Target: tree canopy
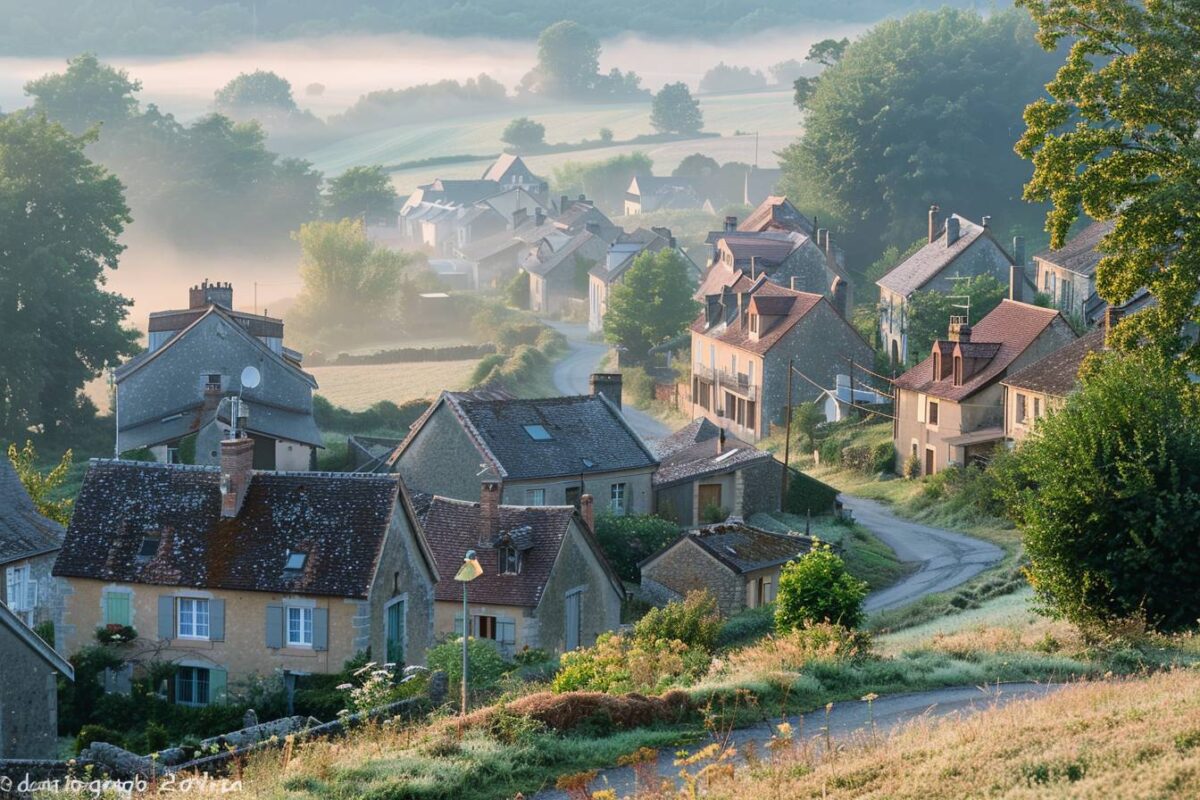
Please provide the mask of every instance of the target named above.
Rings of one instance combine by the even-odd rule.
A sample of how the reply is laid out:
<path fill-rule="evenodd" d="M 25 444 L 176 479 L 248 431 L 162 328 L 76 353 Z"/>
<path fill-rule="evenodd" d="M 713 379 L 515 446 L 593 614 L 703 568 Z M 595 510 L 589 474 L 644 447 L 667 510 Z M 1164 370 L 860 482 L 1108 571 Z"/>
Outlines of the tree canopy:
<path fill-rule="evenodd" d="M 652 175 L 652 160 L 643 153 L 635 152 L 630 154 L 614 156 L 604 160 L 584 162 L 570 161 L 554 169 L 552 185 L 554 194 L 565 194 L 573 197 L 582 194 L 595 201 L 598 207 L 618 214 L 623 208 L 624 195 L 633 177 Z"/>
<path fill-rule="evenodd" d="M 764 88 L 767 84 L 767 80 L 761 71 L 753 70 L 749 67 L 743 66 L 726 65 L 723 61 L 708 70 L 700 80 L 699 87 L 700 92 L 717 93 L 728 92 L 751 91 Z"/>
<path fill-rule="evenodd" d="M 934 340 L 947 337 L 950 315 L 962 314 L 962 309 L 953 307 L 965 303 L 961 296 L 970 297 L 969 321 L 972 326 L 997 307 L 1007 294 L 1008 287 L 990 275 L 981 275 L 961 282 L 951 293 L 935 290 L 918 291 L 911 296 L 906 307 L 906 324 L 909 362 L 918 363 L 930 354 Z"/>
<path fill-rule="evenodd" d="M 15 443 L 9 445 L 7 456 L 23 486 L 39 513 L 65 527 L 70 523 L 74 499 L 56 496 L 67 477 L 73 461 L 73 453 L 68 449 L 61 457 L 58 464 L 44 474 L 38 469 L 38 457 L 32 441 L 26 440 L 24 447 L 19 449 Z"/>
<path fill-rule="evenodd" d="M 118 240 L 130 218 L 120 182 L 83 153 L 91 135 L 76 137 L 38 112 L 0 117 L 0 281 L 0 418 L 0 437 L 16 440 L 32 428 L 49 432 L 77 415 L 83 400 L 79 392 L 85 383 L 136 350 L 136 332 L 122 328 L 130 301 L 102 288 L 107 270 L 116 269 L 123 248 Z"/>
<path fill-rule="evenodd" d="M 83 132 L 93 125 L 130 119 L 138 113 L 138 102 L 134 94 L 141 90 L 141 82 L 131 79 L 125 70 L 119 70 L 100 62 L 94 53 L 86 53 L 68 60 L 66 72 L 56 74 L 47 74 L 26 84 L 24 92 L 34 98 L 34 109 L 63 125 L 67 130 L 77 134 Z"/>
<path fill-rule="evenodd" d="M 888 244 L 904 246 L 922 232 L 930 204 L 971 216 L 992 215 L 1009 227 L 1038 224 L 1039 209 L 1023 204 L 1019 195 L 1031 168 L 1011 151 L 1020 128 L 1019 110 L 1043 93 L 1043 85 L 1053 74 L 1055 58 L 1033 42 L 1034 26 L 1026 15 L 1013 11 L 982 16 L 973 12 L 944 9 L 880 23 L 846 48 L 839 61 L 822 73 L 807 105 L 804 136 L 781 152 L 782 191 L 835 226 L 855 231 L 855 237 L 841 239 L 852 261 L 870 264 Z"/>
<path fill-rule="evenodd" d="M 1131 350 L 1150 342 L 1168 352 L 1183 352 L 1191 369 L 1200 368 L 1200 341 L 1181 338 L 1183 326 L 1200 322 L 1200 152 L 1200 69 L 1195 58 L 1200 49 L 1200 9 L 1193 3 L 1169 2 L 1131 3 L 1124 0 L 1019 0 L 1032 14 L 1038 26 L 1038 41 L 1051 50 L 1065 40 L 1072 42 L 1065 61 L 1048 87 L 1050 98 L 1034 101 L 1025 111 L 1026 131 L 1015 149 L 1034 163 L 1034 174 L 1024 193 L 1029 200 L 1053 202 L 1046 220 L 1053 246 L 1061 246 L 1081 212 L 1096 220 L 1115 220 L 1115 227 L 1102 243 L 1106 254 L 1096 269 L 1096 286 L 1101 298 L 1120 304 L 1146 286 L 1157 303 L 1120 323 L 1113 344 Z"/>
<path fill-rule="evenodd" d="M 693 98 L 686 84 L 679 82 L 665 85 L 653 98 L 650 122 L 656 130 L 665 133 L 697 133 L 703 128 L 703 117 L 698 101 Z"/>
<path fill-rule="evenodd" d="M 649 349 L 680 335 L 696 315 L 699 306 L 692 298 L 693 286 L 685 258 L 674 249 L 665 248 L 655 253 L 645 252 L 638 255 L 619 283 L 614 284 L 609 291 L 607 312 L 604 318 L 604 335 L 608 342 L 625 347 L 635 359 L 647 357 Z"/>
<path fill-rule="evenodd" d="M 545 126 L 526 117 L 521 117 L 511 121 L 505 128 L 501 136 L 501 140 L 520 151 L 535 147 L 544 143 L 545 135 Z"/>
<path fill-rule="evenodd" d="M 600 42 L 598 38 L 576 22 L 560 21 L 543 30 L 537 41 L 537 65 L 527 78 L 540 93 L 560 97 L 576 97 L 588 94 L 592 88 L 599 69 Z"/>
<path fill-rule="evenodd" d="M 369 224 L 394 224 L 396 220 L 395 202 L 398 197 L 389 176 L 380 165 L 352 167 L 330 181 L 325 201 L 327 219 L 359 219 Z"/>

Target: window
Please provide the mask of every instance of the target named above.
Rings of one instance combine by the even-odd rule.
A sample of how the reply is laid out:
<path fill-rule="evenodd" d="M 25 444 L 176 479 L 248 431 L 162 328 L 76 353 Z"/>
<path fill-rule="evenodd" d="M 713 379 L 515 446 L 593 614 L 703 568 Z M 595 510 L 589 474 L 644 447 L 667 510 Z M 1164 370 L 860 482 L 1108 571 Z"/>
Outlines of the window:
<path fill-rule="evenodd" d="M 933 380 L 940 380 L 942 376 L 941 373 L 941 357 L 939 352 L 935 351 L 932 357 Z"/>
<path fill-rule="evenodd" d="M 171 464 L 175 464 L 180 463 L 179 456 L 179 445 L 168 445 L 166 452 L 166 463 Z"/>
<path fill-rule="evenodd" d="M 123 591 L 109 591 L 104 594 L 104 624 L 109 625 L 120 625 L 127 626 L 131 625 L 131 594 Z"/>
<path fill-rule="evenodd" d="M 138 558 L 153 558 L 157 553 L 160 541 L 160 538 L 156 536 L 146 536 L 143 539 L 139 549 Z"/>
<path fill-rule="evenodd" d="M 751 361 L 748 364 L 748 382 L 750 386 L 755 386 L 755 362 Z"/>
<path fill-rule="evenodd" d="M 37 604 L 37 583 L 32 577 L 29 565 L 6 569 L 6 603 L 10 609 L 17 613 L 32 612 Z"/>
<path fill-rule="evenodd" d="M 756 314 L 749 314 L 749 325 L 751 333 L 755 334 L 759 333 L 759 316 Z"/>
<path fill-rule="evenodd" d="M 756 401 L 747 401 L 746 429 L 753 431 L 756 427 Z"/>
<path fill-rule="evenodd" d="M 1021 393 L 1016 393 L 1015 398 L 1015 421 L 1018 423 L 1025 423 L 1027 411 L 1026 408 L 1027 399 L 1025 395 Z"/>
<path fill-rule="evenodd" d="M 939 403 L 933 400 L 929 401 L 928 414 L 928 424 L 931 426 L 938 426 L 939 408 Z"/>
<path fill-rule="evenodd" d="M 953 382 L 955 386 L 961 386 L 963 382 L 963 365 L 962 358 L 955 354 L 953 361 Z"/>
<path fill-rule="evenodd" d="M 736 353 L 731 355 L 731 372 L 735 377 L 737 374 L 737 357 Z"/>
<path fill-rule="evenodd" d="M 582 489 L 578 486 L 573 486 L 565 488 L 565 504 L 574 506 L 577 510 L 580 508 L 581 502 Z"/>
<path fill-rule="evenodd" d="M 495 640 L 497 636 L 497 618 L 493 616 L 476 615 L 473 620 L 474 633 L 477 638 Z"/>
<path fill-rule="evenodd" d="M 736 414 L 736 398 L 732 393 L 727 391 L 725 394 L 725 403 L 723 411 L 723 417 L 733 419 Z"/>
<path fill-rule="evenodd" d="M 623 483 L 616 483 L 611 485 L 610 496 L 610 511 L 614 514 L 623 516 L 626 512 L 626 494 L 627 484 Z"/>
<path fill-rule="evenodd" d="M 303 569 L 306 561 L 306 553 L 302 552 L 288 552 L 285 564 L 285 570 L 289 570 L 298 571 Z"/>
<path fill-rule="evenodd" d="M 737 398 L 736 402 L 737 406 L 737 415 L 736 420 L 738 425 L 745 426 L 746 418 L 746 401 L 741 398 Z"/>
<path fill-rule="evenodd" d="M 542 489 L 529 489 L 525 491 L 526 503 L 527 506 L 542 506 L 546 505 L 546 493 L 544 488 Z"/>
<path fill-rule="evenodd" d="M 298 647 L 311 647 L 313 643 L 313 608 L 305 607 L 287 607 L 287 645 Z"/>
<path fill-rule="evenodd" d="M 553 438 L 543 425 L 526 425 L 524 428 L 530 438 L 536 441 L 548 441 Z"/>
<path fill-rule="evenodd" d="M 209 704 L 210 673 L 208 669 L 196 667 L 180 666 L 176 673 L 176 700 L 177 704 L 201 706 Z"/>
<path fill-rule="evenodd" d="M 1038 397 L 1033 397 L 1033 418 L 1035 419 L 1040 418 L 1041 414 L 1041 399 Z"/>
<path fill-rule="evenodd" d="M 514 547 L 510 546 L 499 548 L 498 559 L 500 570 L 503 574 L 518 574 L 520 566 L 520 555 L 518 550 Z"/>
<path fill-rule="evenodd" d="M 205 599 L 189 598 L 178 598 L 178 614 L 177 629 L 179 638 L 190 639 L 209 639 L 209 601 Z"/>
<path fill-rule="evenodd" d="M 215 373 L 209 373 L 204 375 L 205 388 L 211 390 L 220 391 L 222 384 L 222 375 Z"/>
<path fill-rule="evenodd" d="M 927 396 L 923 394 L 917 394 L 917 421 L 921 423 L 926 422 Z"/>

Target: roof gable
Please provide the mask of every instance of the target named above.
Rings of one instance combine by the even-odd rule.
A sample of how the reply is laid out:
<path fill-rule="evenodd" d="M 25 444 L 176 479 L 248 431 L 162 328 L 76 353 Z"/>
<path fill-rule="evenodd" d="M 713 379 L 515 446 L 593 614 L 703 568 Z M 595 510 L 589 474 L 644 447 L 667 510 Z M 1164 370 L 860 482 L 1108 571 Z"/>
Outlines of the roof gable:
<path fill-rule="evenodd" d="M 803 318 L 823 303 L 828 305 L 828 301 L 820 294 L 795 291 L 772 283 L 763 276 L 752 282 L 746 275 L 741 275 L 729 290 L 735 304 L 737 293 L 747 293 L 751 295 L 750 302 L 755 303 L 761 295 L 774 308 L 781 309 L 785 303 L 790 303 L 785 314 L 779 317 L 766 332 L 759 333 L 756 339 L 752 337 L 748 319 L 744 319 L 733 309 L 722 309 L 719 320 L 714 325 L 708 325 L 708 309 L 702 310 L 690 328 L 693 333 L 701 334 L 747 351 L 761 354 L 767 352 L 795 327 Z M 833 311 L 834 318 L 842 324 L 849 324 Z"/>
<path fill-rule="evenodd" d="M 809 537 L 793 534 L 774 533 L 739 522 L 731 522 L 702 527 L 689 531 L 658 553 L 641 562 L 640 566 L 644 568 L 668 552 L 686 542 L 695 545 L 733 572 L 740 575 L 786 563 L 810 551 L 814 541 Z"/>
<path fill-rule="evenodd" d="M 0 453 L 0 564 L 53 551 L 61 547 L 65 532 L 61 525 L 41 515 L 37 510 L 8 459 Z"/>
<path fill-rule="evenodd" d="M 952 244 L 947 244 L 947 233 L 944 227 L 938 237 L 932 242 L 925 245 L 901 263 L 895 266 L 875 283 L 879 286 L 906 297 L 919 290 L 952 264 L 957 258 L 977 244 L 981 246 L 991 246 L 1008 256 L 992 239 L 984 227 L 956 214 L 951 217 L 959 221 L 959 238 Z"/>
<path fill-rule="evenodd" d="M 69 680 L 74 681 L 74 671 L 72 665 L 58 653 L 3 603 L 0 603 L 0 626 L 6 627 L 32 651 L 42 658 L 50 667 Z"/>
<path fill-rule="evenodd" d="M 1087 355 L 1105 350 L 1105 328 L 1099 327 L 1008 377 L 1001 382 L 1007 386 L 1042 393 L 1056 397 L 1065 397 L 1078 386 L 1080 369 Z"/>

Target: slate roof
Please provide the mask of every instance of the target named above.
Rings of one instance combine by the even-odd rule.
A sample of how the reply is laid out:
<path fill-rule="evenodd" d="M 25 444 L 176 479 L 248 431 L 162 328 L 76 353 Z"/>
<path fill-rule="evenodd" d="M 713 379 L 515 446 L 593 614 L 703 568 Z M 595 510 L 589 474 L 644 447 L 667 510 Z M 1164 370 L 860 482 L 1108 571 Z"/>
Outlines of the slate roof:
<path fill-rule="evenodd" d="M 939 274 L 977 241 L 988 236 L 984 227 L 958 215 L 952 216 L 959 220 L 960 230 L 959 238 L 951 245 L 947 247 L 945 227 L 936 240 L 925 245 L 907 259 L 894 267 L 875 283 L 880 286 L 905 297 L 920 289 Z"/>
<path fill-rule="evenodd" d="M 499 510 L 499 533 L 503 534 L 522 529 L 521 535 L 531 546 L 523 552 L 521 571 L 515 575 L 501 574 L 498 561 L 498 550 L 493 547 L 491 532 L 484 531 L 480 504 L 436 496 L 431 499 L 422 519 L 424 531 L 438 564 L 439 574 L 445 577 L 435 587 L 435 600 L 462 602 L 462 587 L 452 578 L 462 564 L 466 551 L 474 549 L 484 573 L 470 583 L 469 592 L 472 603 L 534 607 L 538 605 L 574 516 L 574 508 L 570 506 L 517 507 L 501 506 Z"/>
<path fill-rule="evenodd" d="M 694 332 L 747 351 L 762 354 L 768 351 L 793 328 L 805 315 L 822 302 L 828 302 L 821 294 L 794 291 L 770 282 L 764 274 L 754 281 L 742 274 L 730 289 L 735 293 L 748 292 L 752 294 L 752 303 L 760 296 L 783 299 L 771 301 L 779 311 L 783 305 L 787 305 L 786 314 L 776 321 L 768 331 L 759 335 L 757 340 L 752 340 L 748 323 L 737 317 L 728 322 L 719 321 L 710 328 L 707 324 L 706 310 L 702 310 L 689 329 Z"/>
<path fill-rule="evenodd" d="M 89 465 L 54 573 L 58 576 L 181 587 L 366 598 L 401 489 L 397 476 L 338 473 L 254 472 L 240 514 L 234 518 L 221 517 L 220 468 L 95 459 Z M 291 573 L 283 568 L 289 551 L 307 553 L 305 568 Z M 138 552 L 148 534 L 160 537 L 157 555 L 139 559 Z"/>
<path fill-rule="evenodd" d="M 74 671 L 72 665 L 59 654 L 21 619 L 3 603 L 0 601 L 0 626 L 6 627 L 32 651 L 45 661 L 50 667 L 69 680 L 74 681 Z"/>
<path fill-rule="evenodd" d="M 686 533 L 662 551 L 640 563 L 643 567 L 682 543 L 689 540 L 700 547 L 738 575 L 786 563 L 810 551 L 813 544 L 812 539 L 801 535 L 772 533 L 743 523 L 721 523 L 695 529 Z"/>
<path fill-rule="evenodd" d="M 770 453 L 763 451 L 727 433 L 724 444 L 718 453 L 720 428 L 707 419 L 701 418 L 652 445 L 660 460 L 660 465 L 653 478 L 654 487 L 661 488 L 713 475 L 728 473 L 752 464 L 762 463 L 775 459 Z"/>
<path fill-rule="evenodd" d="M 756 234 L 728 234 L 721 238 L 737 262 L 749 262 L 752 258 L 771 264 L 779 264 L 804 242 L 803 237 L 782 233 L 769 232 Z"/>
<path fill-rule="evenodd" d="M 552 272 L 591 241 L 597 238 L 592 233 L 585 231 L 573 236 L 561 243 L 550 253 L 544 258 L 540 258 L 540 246 L 531 251 L 522 262 L 522 267 L 533 274 L 544 276 Z M 547 244 L 554 248 L 555 241 L 547 239 Z"/>
<path fill-rule="evenodd" d="M 482 176 L 483 180 L 502 182 L 512 171 L 516 171 L 531 179 L 536 177 L 519 156 L 512 154 L 506 153 L 501 155 L 490 165 Z"/>
<path fill-rule="evenodd" d="M 1064 397 L 1072 392 L 1078 384 L 1078 372 L 1087 355 L 1105 350 L 1105 329 L 1101 327 L 1094 329 L 1075 341 L 1053 352 L 1002 381 L 1005 385 L 1058 397 Z"/>
<path fill-rule="evenodd" d="M 61 546 L 65 532 L 61 525 L 41 515 L 37 510 L 8 459 L 0 453 L 0 564 L 6 563 L 57 550 Z"/>
<path fill-rule="evenodd" d="M 1075 273 L 1087 276 L 1093 275 L 1098 264 L 1105 254 L 1098 249 L 1102 238 L 1112 231 L 1115 225 L 1114 221 L 1106 221 L 1092 223 L 1069 240 L 1061 249 L 1046 251 L 1036 256 L 1036 258 Z"/>
<path fill-rule="evenodd" d="M 1006 369 L 1060 316 L 1058 311 L 1005 299 L 991 312 L 972 327 L 970 346 L 977 353 L 981 344 L 998 344 L 991 359 L 960 386 L 955 386 L 950 377 L 940 380 L 933 380 L 932 355 L 896 379 L 894 384 L 899 388 L 922 393 L 957 402 L 965 399 L 1004 376 Z M 943 353 L 953 351 L 955 343 L 940 340 L 937 344 Z"/>
<path fill-rule="evenodd" d="M 739 232 L 760 232 L 770 230 L 794 231 L 808 235 L 814 234 L 813 222 L 796 209 L 785 196 L 768 196 L 749 216 L 747 216 L 737 227 Z"/>
<path fill-rule="evenodd" d="M 608 284 L 619 278 L 633 263 L 641 252 L 646 251 L 655 253 L 669 246 L 669 239 L 653 230 L 640 227 L 629 233 L 622 233 L 615 242 L 610 244 L 606 259 L 591 268 L 589 274 L 597 277 Z M 615 260 L 614 256 L 621 259 L 610 266 L 608 261 Z"/>

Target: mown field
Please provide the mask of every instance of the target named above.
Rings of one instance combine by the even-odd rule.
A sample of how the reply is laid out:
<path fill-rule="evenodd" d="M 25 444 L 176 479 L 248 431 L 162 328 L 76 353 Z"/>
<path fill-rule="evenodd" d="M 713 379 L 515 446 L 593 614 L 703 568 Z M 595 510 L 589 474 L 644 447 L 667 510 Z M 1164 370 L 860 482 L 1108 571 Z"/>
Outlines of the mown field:
<path fill-rule="evenodd" d="M 399 405 L 412 400 L 435 397 L 442 389 L 457 390 L 465 387 L 478 360 L 470 359 L 457 361 L 314 367 L 307 370 L 318 380 L 319 388 L 316 392 L 335 405 L 354 411 L 360 411 L 383 399 Z"/>

